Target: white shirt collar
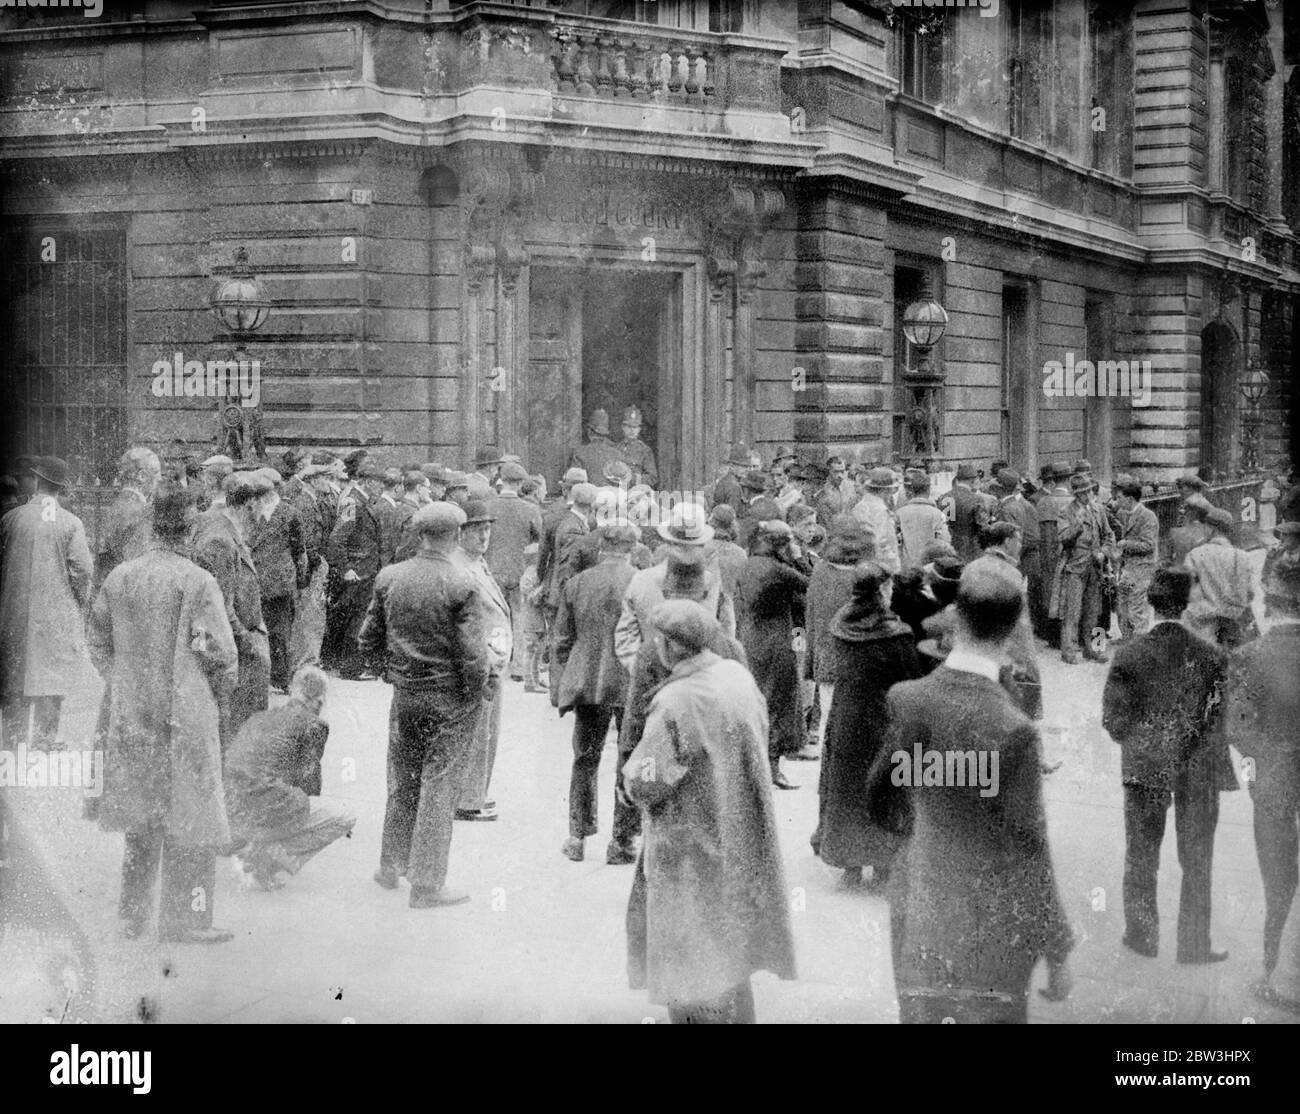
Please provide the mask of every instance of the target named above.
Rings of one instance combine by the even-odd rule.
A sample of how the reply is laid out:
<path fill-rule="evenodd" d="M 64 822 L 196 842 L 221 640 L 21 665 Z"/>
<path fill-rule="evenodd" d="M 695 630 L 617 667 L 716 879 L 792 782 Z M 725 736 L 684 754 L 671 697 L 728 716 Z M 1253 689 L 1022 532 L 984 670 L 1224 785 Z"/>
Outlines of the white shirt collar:
<path fill-rule="evenodd" d="M 943 662 L 948 668 L 981 676 L 998 683 L 1000 670 L 998 663 L 984 656 L 960 647 L 954 647 Z"/>

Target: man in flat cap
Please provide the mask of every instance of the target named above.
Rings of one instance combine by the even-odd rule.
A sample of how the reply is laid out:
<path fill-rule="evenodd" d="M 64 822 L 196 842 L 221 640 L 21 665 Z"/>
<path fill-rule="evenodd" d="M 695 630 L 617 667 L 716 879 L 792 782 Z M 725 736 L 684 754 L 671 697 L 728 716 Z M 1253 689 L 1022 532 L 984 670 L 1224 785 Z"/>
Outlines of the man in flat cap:
<path fill-rule="evenodd" d="M 584 860 L 584 839 L 598 830 L 596 787 L 599 766 L 611 719 L 620 730 L 629 677 L 615 650 L 615 630 L 621 614 L 625 592 L 634 575 L 631 554 L 641 535 L 633 525 L 612 521 L 599 527 L 599 563 L 575 575 L 566 585 L 557 618 L 556 661 L 563 669 L 557 702 L 561 716 L 572 709 L 574 714 L 573 757 L 569 794 L 569 834 L 560 851 L 573 862 Z M 636 832 L 635 810 L 616 802 L 612 837 L 607 858 L 614 862 L 623 861 Z"/>
<path fill-rule="evenodd" d="M 1211 946 L 1211 882 L 1214 836 L 1219 814 L 1219 791 L 1237 789 L 1228 747 L 1220 727 L 1227 662 L 1226 654 L 1196 635 L 1179 621 L 1191 589 L 1190 575 L 1182 569 L 1160 569 L 1151 579 L 1148 597 L 1158 619 L 1152 629 L 1123 643 L 1115 654 L 1103 693 L 1103 725 L 1121 749 L 1126 845 L 1124 876 L 1125 946 L 1141 956 L 1155 957 L 1159 946 L 1157 876 L 1169 805 L 1173 803 L 1182 880 L 1177 933 L 1177 962 L 1184 964 L 1215 963 L 1228 957 Z"/>
<path fill-rule="evenodd" d="M 1128 639 L 1147 630 L 1152 623 L 1152 614 L 1147 595 L 1156 567 L 1159 542 L 1159 524 L 1154 512 L 1141 501 L 1143 485 L 1135 479 L 1128 478 L 1113 485 L 1122 521 L 1117 542 L 1121 563 L 1117 589 L 1117 612 L 1122 637 Z"/>
<path fill-rule="evenodd" d="M 1182 566 L 1188 554 L 1194 549 L 1208 541 L 1212 536 L 1212 531 L 1206 523 L 1206 517 L 1214 507 L 1200 490 L 1192 490 L 1184 499 L 1179 511 L 1179 524 L 1172 529 L 1165 540 L 1164 562 L 1174 566 Z"/>
<path fill-rule="evenodd" d="M 326 627 L 321 654 L 321 667 L 336 669 L 341 679 L 363 680 L 363 666 L 358 652 L 356 639 L 368 605 L 375 577 L 380 569 L 383 546 L 383 529 L 374 504 L 382 490 L 383 470 L 374 465 L 363 462 L 359 467 L 353 488 L 340 499 L 339 516 L 325 548 L 332 581 Z"/>
<path fill-rule="evenodd" d="M 572 451 L 569 467 L 583 468 L 590 480 L 601 481 L 606 466 L 614 461 L 623 459 L 618 448 L 610 438 L 609 414 L 603 409 L 595 409 L 589 417 L 586 425 L 588 441 Z"/>
<path fill-rule="evenodd" d="M 728 459 L 726 470 L 713 486 L 709 504 L 710 508 L 723 504 L 729 504 L 738 515 L 745 505 L 745 494 L 739 479 L 749 470 L 749 451 L 746 446 L 738 444 L 733 447 Z"/>
<path fill-rule="evenodd" d="M 203 491 L 198 508 L 203 511 L 222 505 L 225 499 L 225 482 L 234 470 L 234 463 L 230 457 L 223 454 L 217 454 L 204 459 L 201 464 L 201 479 Z"/>
<path fill-rule="evenodd" d="M 1254 836 L 1265 901 L 1263 932 L 1263 977 L 1254 992 L 1266 1001 L 1300 1012 L 1300 907 L 1293 903 L 1300 873 L 1300 695 L 1295 679 L 1300 675 L 1300 547 L 1279 558 L 1265 583 L 1266 633 L 1235 651 L 1230 660 L 1225 722 L 1227 739 L 1246 759 L 1246 776 L 1253 804 Z M 1300 537 L 1300 523 L 1286 522 L 1289 537 Z"/>
<path fill-rule="evenodd" d="M 700 604 L 682 598 L 657 605 L 650 618 L 659 659 L 671 673 L 654 696 L 641 738 L 623 766 L 622 791 L 642 812 L 646 843 L 639 870 L 644 876 L 643 896 L 634 888 L 628 911 L 629 983 L 632 989 L 647 988 L 651 1002 L 666 1006 L 672 1023 L 739 1024 L 755 1022 L 751 975 L 765 969 L 786 980 L 796 978 L 793 941 L 771 791 L 767 783 L 767 717 L 762 696 L 745 667 L 710 650 L 718 630 L 716 620 Z"/>
<path fill-rule="evenodd" d="M 23 738 L 31 730 L 34 749 L 54 750 L 64 697 L 85 687 L 87 659 L 83 615 L 91 596 L 92 561 L 82 521 L 60 504 L 57 498 L 69 481 L 68 464 L 56 457 L 37 457 L 31 468 L 36 491 L 26 503 L 8 512 L 0 523 L 0 666 L 0 702 L 8 738 Z"/>
<path fill-rule="evenodd" d="M 257 524 L 269 521 L 280 501 L 269 479 L 253 472 L 234 472 L 224 485 L 225 503 L 209 509 L 198 520 L 191 546 L 192 560 L 215 578 L 220 589 L 238 652 L 238 682 L 222 707 L 221 735 L 223 752 L 246 719 L 254 712 L 268 707 L 270 675 L 270 649 L 261 603 L 261 582 L 248 542 Z"/>
<path fill-rule="evenodd" d="M 595 526 L 594 506 L 598 491 L 595 485 L 587 482 L 578 482 L 571 487 L 568 494 L 569 504 L 568 509 L 556 524 L 547 565 L 545 612 L 551 634 L 550 689 L 553 706 L 558 706 L 558 688 L 562 670 L 555 658 L 555 639 L 558 633 L 556 622 L 565 587 L 569 579 L 580 570 L 583 556 L 583 541 Z"/>
<path fill-rule="evenodd" d="M 296 505 L 283 497 L 283 483 L 278 470 L 268 467 L 256 471 L 272 483 L 280 497 L 271 517 L 263 523 L 255 523 L 248 542 L 261 585 L 263 619 L 267 629 L 271 663 L 270 680 L 272 687 L 286 693 L 295 668 L 290 653 L 298 590 L 308 586 L 307 531 Z"/>
<path fill-rule="evenodd" d="M 388 754 L 388 791 L 377 883 L 386 889 L 396 889 L 403 874 L 411 884 L 410 906 L 421 909 L 467 902 L 470 894 L 447 888 L 446 879 L 456 803 L 489 683 L 487 640 L 476 585 L 451 559 L 467 516 L 458 506 L 438 500 L 419 509 L 413 517 L 421 542 L 417 556 L 379 571 L 359 642 L 370 666 L 381 672 L 393 687 Z"/>
<path fill-rule="evenodd" d="M 1230 513 L 1219 508 L 1212 508 L 1204 520 L 1211 531 L 1210 539 L 1189 552 L 1183 565 L 1192 576 L 1193 582 L 1185 620 L 1192 629 L 1209 640 L 1230 650 L 1242 644 L 1256 633 L 1252 606 L 1254 595 L 1252 568 L 1249 558 L 1230 540 L 1235 523 Z"/>
<path fill-rule="evenodd" d="M 979 555 L 978 539 L 979 531 L 990 520 L 987 505 L 975 490 L 978 474 L 974 464 L 968 462 L 959 464 L 951 490 L 940 498 L 937 505 L 944 514 L 949 524 L 952 545 L 963 562 L 969 562 Z"/>
<path fill-rule="evenodd" d="M 451 553 L 452 562 L 469 576 L 477 590 L 489 663 L 489 679 L 474 745 L 468 760 L 456 810 L 456 819 L 492 822 L 498 818 L 495 803 L 488 796 L 499 739 L 502 696 L 501 679 L 511 658 L 513 621 L 510 607 L 502 590 L 495 580 L 485 559 L 494 521 L 490 505 L 485 501 L 472 499 L 465 506 L 466 519 L 460 530 L 458 548 Z"/>
<path fill-rule="evenodd" d="M 892 470 L 883 466 L 869 469 L 864 479 L 860 497 L 850 512 L 876 539 L 876 561 L 892 574 L 897 574 L 901 568 L 898 527 L 897 520 L 891 507 L 892 498 L 899 485 Z"/>
<path fill-rule="evenodd" d="M 1061 659 L 1068 664 L 1078 664 L 1081 644 L 1086 659 L 1105 663 L 1108 659 L 1104 648 L 1105 632 L 1094 642 L 1102 606 L 1102 581 L 1104 565 L 1114 550 L 1115 538 L 1106 513 L 1097 501 L 1091 476 L 1077 472 L 1069 480 L 1073 500 L 1063 513 L 1057 534 L 1062 550 L 1054 576 L 1052 613 L 1061 619 Z"/>
<path fill-rule="evenodd" d="M 767 492 L 768 475 L 757 469 L 750 469 L 741 476 L 740 485 L 744 494 L 744 506 L 738 510 L 737 540 L 741 547 L 747 550 L 760 522 L 782 519 L 782 513 L 778 504 Z"/>
<path fill-rule="evenodd" d="M 629 486 L 645 483 L 652 488 L 658 487 L 658 472 L 653 451 L 640 438 L 643 422 L 641 411 L 635 406 L 629 406 L 623 411 L 621 428 L 623 436 L 617 447 L 620 454 L 631 470 L 632 475 Z"/>
<path fill-rule="evenodd" d="M 515 680 L 523 680 L 523 653 L 524 641 L 520 625 L 524 616 L 518 589 L 525 566 L 524 552 L 527 546 L 542 541 L 542 513 L 537 505 L 522 498 L 520 492 L 529 475 L 520 463 L 506 462 L 500 468 L 501 489 L 492 507 L 495 518 L 485 557 L 490 571 L 506 597 L 515 625 L 510 675 Z"/>
<path fill-rule="evenodd" d="M 922 555 L 935 541 L 950 545 L 951 541 L 947 518 L 930 496 L 931 484 L 929 475 L 922 471 L 912 471 L 906 479 L 907 500 L 899 506 L 896 512 L 902 544 L 900 559 L 902 568 L 918 568 L 923 564 Z"/>

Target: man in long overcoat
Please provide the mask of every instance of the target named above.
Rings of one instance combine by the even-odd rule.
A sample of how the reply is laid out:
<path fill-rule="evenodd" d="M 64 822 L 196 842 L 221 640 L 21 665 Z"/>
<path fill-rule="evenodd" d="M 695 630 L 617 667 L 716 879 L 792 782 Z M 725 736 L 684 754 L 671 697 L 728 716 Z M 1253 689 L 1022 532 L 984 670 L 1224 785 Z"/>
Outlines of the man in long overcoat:
<path fill-rule="evenodd" d="M 569 833 L 561 852 L 572 861 L 584 860 L 584 839 L 598 830 L 596 788 L 599 765 L 611 719 L 621 729 L 629 675 L 615 653 L 614 634 L 621 613 L 624 593 L 634 574 L 630 555 L 641 534 L 635 526 L 615 522 L 600 527 L 602 561 L 577 575 L 567 584 L 557 620 L 556 660 L 564 669 L 559 690 L 559 714 L 574 711 L 573 758 L 569 794 Z M 635 809 L 616 801 L 613 832 L 606 858 L 617 864 L 631 856 L 630 844 L 636 833 Z"/>
<path fill-rule="evenodd" d="M 1049 986 L 1043 995 L 1057 1001 L 1070 993 L 1067 957 L 1074 940 L 1063 910 L 1049 850 L 1041 786 L 1040 748 L 1035 728 L 999 682 L 1000 664 L 1024 606 L 1023 583 L 1013 566 L 996 558 L 981 558 L 964 569 L 955 606 L 959 626 L 945 663 L 923 679 L 896 684 L 889 692 L 891 735 L 869 776 L 869 811 L 876 823 L 909 836 L 891 874 L 891 930 L 895 978 L 902 1022 L 1026 1022 L 1030 980 L 1039 958 L 1047 959 Z"/>
<path fill-rule="evenodd" d="M 214 576 L 221 592 L 239 655 L 239 682 L 223 703 L 222 744 L 226 747 L 250 714 L 268 707 L 270 670 L 269 644 L 261 607 L 261 586 L 258 573 L 246 540 L 257 522 L 265 522 L 275 510 L 278 500 L 269 479 L 251 472 L 232 473 L 225 485 L 225 502 L 200 515 L 191 545 L 192 560 Z"/>
<path fill-rule="evenodd" d="M 542 515 L 536 504 L 521 497 L 520 490 L 528 475 L 522 465 L 507 461 L 500 469 L 501 489 L 491 508 L 495 517 L 485 558 L 492 574 L 505 595 L 515 624 L 512 640 L 513 650 L 510 672 L 512 679 L 523 679 L 523 633 L 520 626 L 523 616 L 519 587 L 525 566 L 524 552 L 527 546 L 542 541 Z"/>
<path fill-rule="evenodd" d="M 794 754 L 805 746 L 806 736 L 794 639 L 795 615 L 802 617 L 808 579 L 793 568 L 788 554 L 793 535 L 787 523 L 777 520 L 765 523 L 738 578 L 736 607 L 737 637 L 745 649 L 751 671 L 765 699 L 770 720 L 769 749 L 771 780 L 780 789 L 798 788 L 786 778 L 779 763 L 782 756 Z"/>
<path fill-rule="evenodd" d="M 627 760 L 622 783 L 628 797 L 642 809 L 645 829 L 644 869 L 647 895 L 643 937 L 629 910 L 629 939 L 645 939 L 644 956 L 629 952 L 629 980 L 632 987 L 647 986 L 651 1002 L 666 1005 L 674 1023 L 743 1023 L 755 1021 L 750 975 L 765 969 L 786 980 L 795 978 L 794 950 L 773 807 L 765 769 L 767 719 L 761 695 L 745 667 L 706 648 L 719 632 L 716 620 L 699 604 L 683 599 L 660 604 L 652 614 L 658 657 L 672 673 L 653 699 L 642 739 Z"/>
<path fill-rule="evenodd" d="M 1125 945 L 1139 955 L 1154 957 L 1158 952 L 1159 928 L 1156 888 L 1161 846 L 1171 800 L 1174 808 L 1182 886 L 1179 906 L 1177 960 L 1188 965 L 1226 960 L 1227 952 L 1214 952 L 1210 940 L 1212 855 L 1221 790 L 1237 788 L 1227 746 L 1219 728 L 1227 661 L 1223 652 L 1179 623 L 1191 589 L 1190 576 L 1182 569 L 1161 569 L 1152 578 L 1148 596 L 1158 618 L 1154 628 L 1119 647 L 1109 672 L 1103 696 L 1103 725 L 1121 747 L 1126 847 L 1124 879 Z"/>
<path fill-rule="evenodd" d="M 296 609 L 296 592 L 308 584 L 306 541 L 306 529 L 297 506 L 281 496 L 270 518 L 264 522 L 255 522 L 248 544 L 259 577 L 263 618 L 267 630 L 270 659 L 270 684 L 282 691 L 287 691 L 294 667 L 290 657 L 290 644 Z M 280 474 L 274 468 L 258 470 L 282 493 Z"/>
<path fill-rule="evenodd" d="M 15 738 L 24 735 L 29 720 L 33 721 L 36 748 L 53 749 L 57 735 L 63 699 L 83 685 L 86 655 L 83 613 L 91 592 L 92 561 L 82 521 L 59 504 L 57 496 L 68 481 L 68 465 L 58 458 L 40 457 L 32 467 L 37 490 L 27 503 L 11 510 L 0 522 L 0 701 L 9 732 L 17 725 Z"/>
<path fill-rule="evenodd" d="M 224 799 L 219 728 L 221 698 L 237 681 L 238 652 L 218 583 L 211 574 L 183 556 L 192 496 L 182 487 L 167 485 L 156 496 L 153 520 L 154 548 L 110 572 L 90 614 L 89 643 L 92 659 L 108 686 L 110 705 L 104 749 L 103 791 L 93 811 L 103 829 L 126 832 L 120 910 L 128 938 L 142 935 L 149 918 L 154 884 L 161 860 L 162 876 L 157 935 L 164 941 L 216 943 L 231 939 L 233 933 L 212 928 L 216 854 L 231 842 Z"/>

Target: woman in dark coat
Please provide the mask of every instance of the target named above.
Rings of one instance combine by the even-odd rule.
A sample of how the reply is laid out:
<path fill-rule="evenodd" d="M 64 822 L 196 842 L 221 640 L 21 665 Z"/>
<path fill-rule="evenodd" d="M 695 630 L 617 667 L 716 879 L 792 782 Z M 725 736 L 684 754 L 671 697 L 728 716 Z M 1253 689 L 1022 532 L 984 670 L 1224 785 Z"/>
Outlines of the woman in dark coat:
<path fill-rule="evenodd" d="M 794 627 L 801 622 L 808 579 L 792 566 L 788 555 L 792 533 L 788 525 L 780 519 L 763 522 L 751 541 L 750 554 L 738 578 L 736 599 L 737 637 L 746 652 L 751 672 L 767 702 L 769 721 L 769 759 L 774 786 L 784 789 L 798 788 L 781 773 L 780 757 L 799 751 L 805 744 L 805 730 L 794 641 Z"/>
<path fill-rule="evenodd" d="M 887 693 L 892 684 L 922 676 L 911 630 L 889 611 L 891 584 L 887 570 L 870 560 L 856 567 L 851 600 L 838 612 L 831 625 L 824 672 L 833 679 L 834 693 L 830 708 L 822 789 L 819 857 L 829 865 L 844 869 L 844 886 L 861 885 L 863 866 L 873 867 L 873 885 L 882 884 L 901 841 L 898 836 L 875 825 L 868 816 L 866 793 L 870 769 L 885 742 L 888 725 Z"/>

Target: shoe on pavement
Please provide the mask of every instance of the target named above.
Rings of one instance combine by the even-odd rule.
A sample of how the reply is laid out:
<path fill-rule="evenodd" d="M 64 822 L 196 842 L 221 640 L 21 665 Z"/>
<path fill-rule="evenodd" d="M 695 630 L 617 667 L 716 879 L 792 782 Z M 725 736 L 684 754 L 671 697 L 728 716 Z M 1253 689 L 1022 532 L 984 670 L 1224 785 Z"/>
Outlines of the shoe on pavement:
<path fill-rule="evenodd" d="M 160 941 L 170 943 L 207 944 L 214 944 L 232 941 L 235 935 L 232 931 L 210 927 L 199 929 L 172 931 L 158 934 Z"/>
<path fill-rule="evenodd" d="M 486 808 L 482 809 L 459 809 L 455 809 L 455 819 L 465 821 L 496 821 L 500 815 L 494 810 Z"/>
<path fill-rule="evenodd" d="M 820 761 L 822 757 L 822 751 L 821 747 L 814 744 L 809 744 L 789 756 L 792 760 L 805 761 Z"/>
<path fill-rule="evenodd" d="M 782 771 L 778 760 L 771 763 L 771 771 L 772 783 L 776 788 L 784 790 L 793 790 L 798 788 L 798 785 L 788 780 Z"/>
<path fill-rule="evenodd" d="M 454 890 L 444 886 L 438 890 L 418 889 L 413 889 L 409 901 L 409 907 L 413 909 L 422 909 L 460 905 L 470 901 L 471 895 L 467 892 Z"/>
<path fill-rule="evenodd" d="M 1140 943 L 1131 939 L 1126 934 L 1122 939 L 1123 945 L 1131 951 L 1141 956 L 1148 958 L 1155 958 L 1158 953 L 1158 946 L 1151 944 Z"/>
<path fill-rule="evenodd" d="M 530 682 L 526 682 L 523 691 L 527 694 L 536 694 L 547 693 L 548 689 L 540 685 Z"/>
<path fill-rule="evenodd" d="M 1061 654 L 1061 659 L 1064 664 L 1071 665 L 1079 664 L 1080 660 L 1080 656 L 1076 653 L 1066 652 Z"/>
<path fill-rule="evenodd" d="M 607 865 L 627 865 L 635 863 L 637 859 L 637 852 L 634 845 L 615 842 L 611 842 L 607 849 L 606 861 Z"/>
<path fill-rule="evenodd" d="M 1184 965 L 1201 965 L 1219 963 L 1227 960 L 1230 954 L 1226 951 L 1217 951 L 1211 950 L 1192 956 L 1178 955 L 1177 963 Z"/>
<path fill-rule="evenodd" d="M 373 874 L 374 881 L 384 888 L 390 890 L 396 889 L 399 884 L 400 872 L 394 867 L 382 867 Z"/>
<path fill-rule="evenodd" d="M 568 837 L 561 846 L 561 853 L 568 859 L 575 862 L 579 862 L 584 861 L 585 853 L 584 839 L 577 837 Z"/>
<path fill-rule="evenodd" d="M 1108 663 L 1110 659 L 1109 655 L 1105 653 L 1095 653 L 1089 652 L 1084 654 L 1084 658 L 1089 661 L 1104 664 Z"/>

